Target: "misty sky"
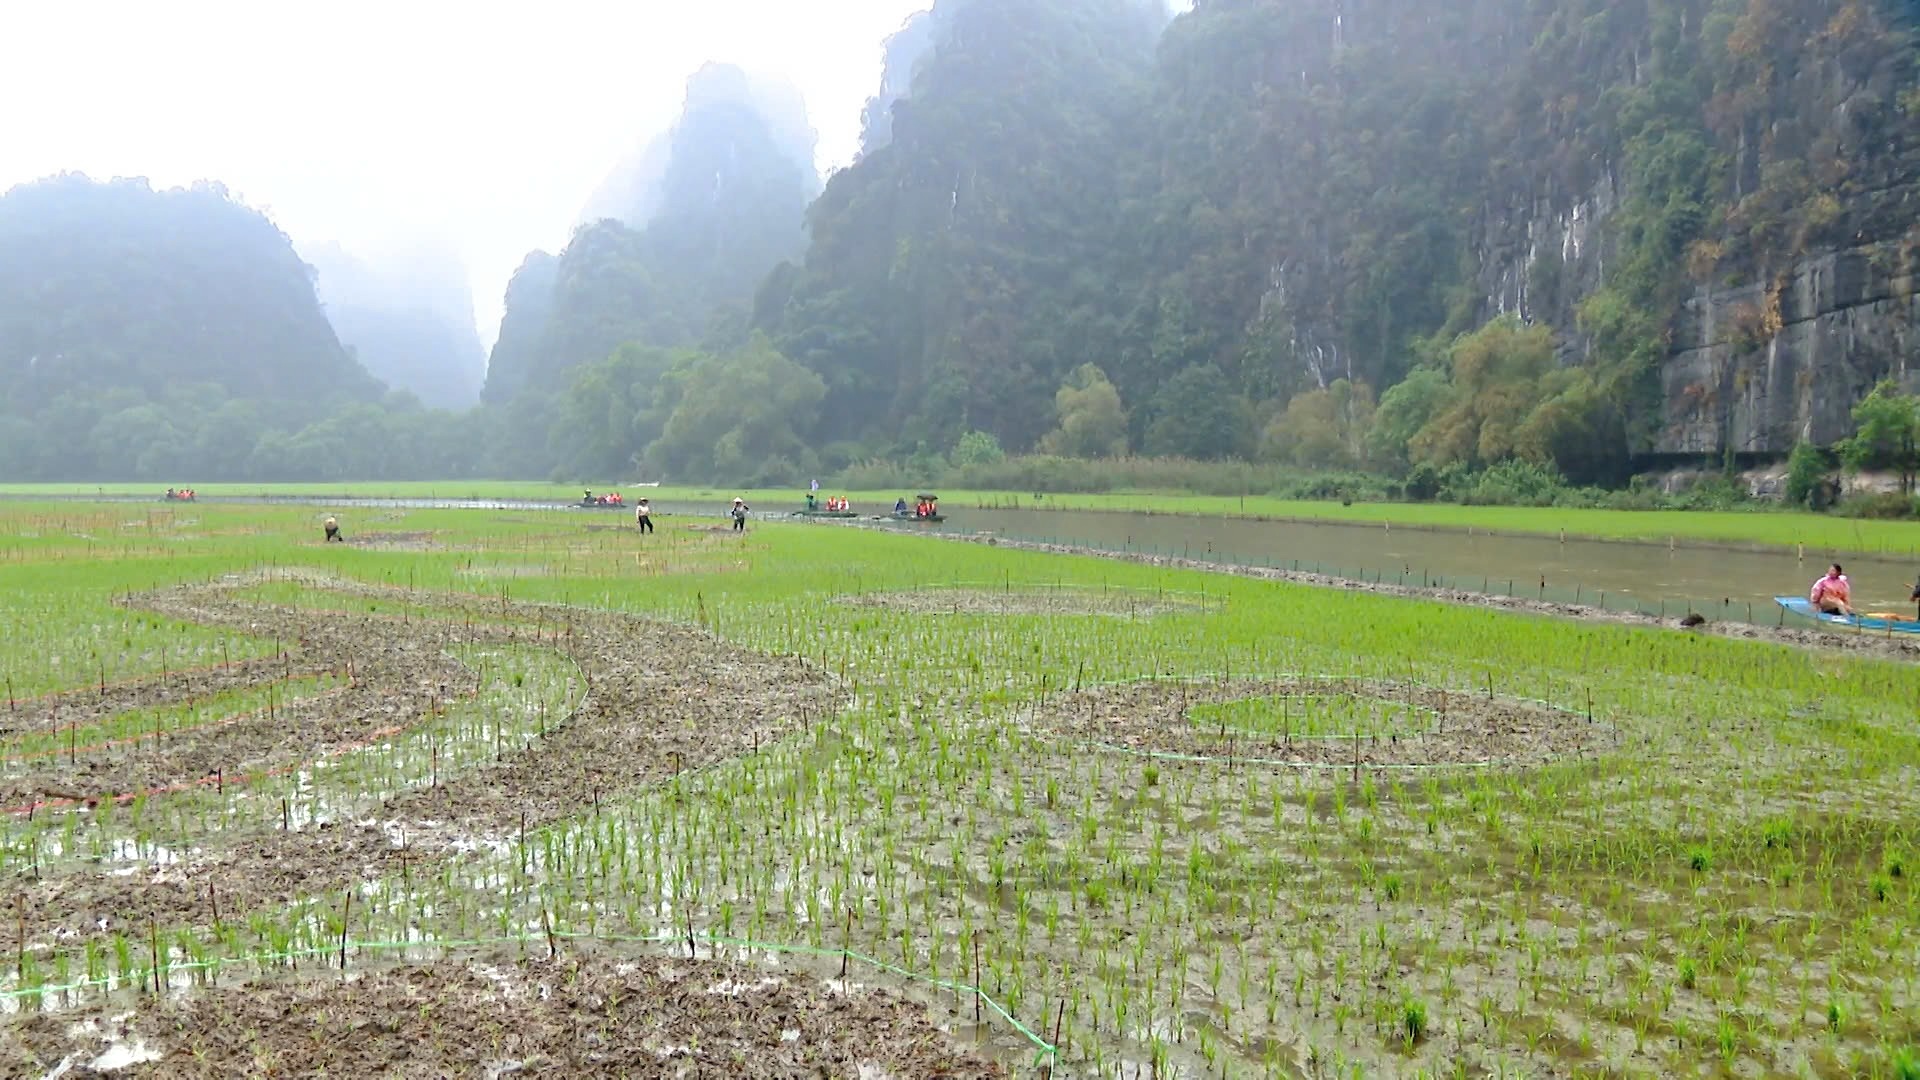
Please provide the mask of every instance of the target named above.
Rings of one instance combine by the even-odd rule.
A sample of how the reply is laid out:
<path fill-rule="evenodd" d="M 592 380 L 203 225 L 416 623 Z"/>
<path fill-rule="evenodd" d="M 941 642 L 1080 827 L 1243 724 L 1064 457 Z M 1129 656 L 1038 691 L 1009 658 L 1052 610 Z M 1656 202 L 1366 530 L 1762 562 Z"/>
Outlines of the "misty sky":
<path fill-rule="evenodd" d="M 157 188 L 215 178 L 270 215 L 302 248 L 332 239 L 365 256 L 423 243 L 450 248 L 469 266 L 483 341 L 493 340 L 507 278 L 528 250 L 563 246 L 581 206 L 618 159 L 675 118 L 687 76 L 710 59 L 786 76 L 806 94 L 825 168 L 846 164 L 858 146 L 860 108 L 879 85 L 882 41 L 931 0 L 727 0 L 505 3 L 398 0 L 301 4 L 232 0 L 32 0 L 5 6 L 0 25 L 0 189 L 61 171 L 149 177 Z"/>

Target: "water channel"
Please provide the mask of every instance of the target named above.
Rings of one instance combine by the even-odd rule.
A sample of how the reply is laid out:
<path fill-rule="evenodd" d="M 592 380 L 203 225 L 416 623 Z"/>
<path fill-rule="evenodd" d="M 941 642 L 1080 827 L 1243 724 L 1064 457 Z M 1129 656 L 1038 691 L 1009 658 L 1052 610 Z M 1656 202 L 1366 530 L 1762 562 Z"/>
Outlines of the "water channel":
<path fill-rule="evenodd" d="M 1185 557 L 1223 563 L 1296 569 L 1371 581 L 1424 584 L 1675 615 L 1694 610 L 1710 617 L 1773 624 L 1780 619 L 1774 596 L 1804 594 L 1833 558 L 1842 559 L 1862 610 L 1914 613 L 1910 596 L 1920 561 L 1807 550 L 1803 561 L 1794 550 L 1744 550 L 1699 546 L 1580 540 L 1393 526 L 1263 521 L 1212 517 L 1093 512 L 955 508 L 941 529 L 1110 550 Z"/>

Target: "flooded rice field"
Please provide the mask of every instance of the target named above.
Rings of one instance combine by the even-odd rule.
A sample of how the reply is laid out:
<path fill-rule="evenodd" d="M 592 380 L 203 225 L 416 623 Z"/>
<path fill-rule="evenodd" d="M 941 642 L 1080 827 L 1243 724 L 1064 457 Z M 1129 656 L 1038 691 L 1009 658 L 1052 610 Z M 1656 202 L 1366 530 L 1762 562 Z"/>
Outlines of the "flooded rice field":
<path fill-rule="evenodd" d="M 64 582 L 54 554 L 0 564 L 20 636 L 79 670 L 10 699 L 0 735 L 0 860 L 12 908 L 0 981 L 0 1074 L 30 1076 L 337 1074 L 830 1077 L 1909 1076 L 1920 1017 L 1920 668 L 1886 655 L 1507 610 L 860 530 L 757 526 L 742 538 L 680 528 L 651 538 L 556 517 L 509 522 L 400 511 L 375 544 L 320 546 L 293 512 L 224 509 L 184 539 L 143 535 Z M 190 567 L 144 561 L 163 540 L 197 553 Z M 22 652 L 13 671 L 51 670 Z"/>

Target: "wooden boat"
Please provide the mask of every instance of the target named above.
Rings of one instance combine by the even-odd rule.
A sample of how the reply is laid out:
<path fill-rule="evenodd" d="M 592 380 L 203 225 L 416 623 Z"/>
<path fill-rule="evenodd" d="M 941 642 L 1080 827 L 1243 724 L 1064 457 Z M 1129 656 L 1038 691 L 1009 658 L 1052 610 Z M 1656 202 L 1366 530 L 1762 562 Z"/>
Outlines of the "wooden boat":
<path fill-rule="evenodd" d="M 895 513 L 890 516 L 892 520 L 905 523 L 940 523 L 946 521 L 946 515 L 939 513 L 929 516 L 919 516 L 910 511 L 905 513 Z"/>
<path fill-rule="evenodd" d="M 1806 597 L 1776 597 L 1776 603 L 1788 612 L 1811 618 L 1826 624 L 1869 632 L 1920 634 L 1920 619 L 1911 619 L 1888 613 L 1866 613 L 1849 616 L 1833 614 L 1817 611 Z"/>
<path fill-rule="evenodd" d="M 840 519 L 855 519 L 863 516 L 858 512 L 852 511 L 803 510 L 794 512 L 791 516 L 803 518 Z"/>

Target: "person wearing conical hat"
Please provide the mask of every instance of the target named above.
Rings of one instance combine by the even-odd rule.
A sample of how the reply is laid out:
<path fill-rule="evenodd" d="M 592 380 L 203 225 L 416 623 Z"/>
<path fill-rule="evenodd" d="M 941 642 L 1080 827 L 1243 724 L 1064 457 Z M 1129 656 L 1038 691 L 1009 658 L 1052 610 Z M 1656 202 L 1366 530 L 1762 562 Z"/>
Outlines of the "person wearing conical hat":
<path fill-rule="evenodd" d="M 330 516 L 325 519 L 323 524 L 325 536 L 325 542 L 345 542 L 340 535 L 339 526 L 336 518 Z"/>
<path fill-rule="evenodd" d="M 733 530 L 737 532 L 744 532 L 749 509 L 742 498 L 736 497 L 733 502 L 730 514 L 733 521 Z"/>

